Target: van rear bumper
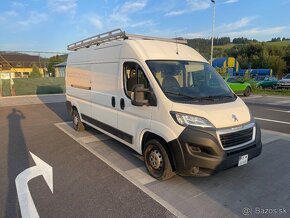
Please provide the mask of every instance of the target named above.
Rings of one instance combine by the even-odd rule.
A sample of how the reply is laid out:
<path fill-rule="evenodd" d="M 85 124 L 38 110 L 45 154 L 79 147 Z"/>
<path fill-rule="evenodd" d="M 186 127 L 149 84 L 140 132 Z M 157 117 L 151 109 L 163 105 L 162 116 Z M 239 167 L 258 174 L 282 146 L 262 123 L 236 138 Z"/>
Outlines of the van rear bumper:
<path fill-rule="evenodd" d="M 224 150 L 219 140 L 215 129 L 210 129 L 191 127 L 186 127 L 185 129 L 176 140 L 171 141 L 169 144 L 173 159 L 173 161 L 177 174 L 182 175 L 208 176 L 218 171 L 227 169 L 238 165 L 239 157 L 247 154 L 249 160 L 260 155 L 262 150 L 261 135 L 261 131 L 259 126 L 255 124 L 256 128 L 255 135 L 255 140 L 250 143 L 237 148 Z"/>

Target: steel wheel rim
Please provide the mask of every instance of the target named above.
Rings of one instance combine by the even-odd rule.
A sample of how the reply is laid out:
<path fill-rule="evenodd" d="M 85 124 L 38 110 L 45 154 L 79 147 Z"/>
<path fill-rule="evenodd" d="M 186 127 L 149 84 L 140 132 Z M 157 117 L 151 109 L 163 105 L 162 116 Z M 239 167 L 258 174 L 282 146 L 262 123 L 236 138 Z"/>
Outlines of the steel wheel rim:
<path fill-rule="evenodd" d="M 76 114 L 74 114 L 73 121 L 74 125 L 76 125 L 77 127 L 79 120 L 78 122 L 78 118 Z"/>
<path fill-rule="evenodd" d="M 151 151 L 148 159 L 149 159 L 150 166 L 155 170 L 159 170 L 162 169 L 164 161 L 163 162 L 163 158 L 161 152 L 158 150 L 155 149 Z"/>

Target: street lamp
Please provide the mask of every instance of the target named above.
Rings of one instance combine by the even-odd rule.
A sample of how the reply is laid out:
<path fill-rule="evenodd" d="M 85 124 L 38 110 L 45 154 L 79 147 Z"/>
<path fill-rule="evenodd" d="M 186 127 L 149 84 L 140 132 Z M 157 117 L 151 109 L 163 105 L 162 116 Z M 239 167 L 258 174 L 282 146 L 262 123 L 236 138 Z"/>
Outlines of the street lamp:
<path fill-rule="evenodd" d="M 215 0 L 211 0 L 211 1 L 213 4 L 213 10 L 212 25 L 212 33 L 211 48 L 211 56 L 210 63 L 212 66 L 213 56 L 213 47 L 214 35 L 214 31 L 215 17 Z"/>

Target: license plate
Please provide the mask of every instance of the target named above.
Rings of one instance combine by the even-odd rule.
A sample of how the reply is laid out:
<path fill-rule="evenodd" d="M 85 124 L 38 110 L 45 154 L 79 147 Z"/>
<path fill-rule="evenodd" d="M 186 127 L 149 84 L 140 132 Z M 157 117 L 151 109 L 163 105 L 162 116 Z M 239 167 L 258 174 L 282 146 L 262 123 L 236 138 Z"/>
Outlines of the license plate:
<path fill-rule="evenodd" d="M 239 159 L 238 166 L 241 166 L 247 164 L 248 160 L 248 153 L 247 155 L 243 155 L 239 157 Z"/>

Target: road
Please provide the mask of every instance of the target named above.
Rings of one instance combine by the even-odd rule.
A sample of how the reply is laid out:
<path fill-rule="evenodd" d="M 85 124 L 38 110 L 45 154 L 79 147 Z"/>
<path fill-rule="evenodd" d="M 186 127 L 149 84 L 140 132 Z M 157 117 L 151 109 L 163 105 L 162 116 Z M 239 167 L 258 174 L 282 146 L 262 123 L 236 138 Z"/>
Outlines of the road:
<path fill-rule="evenodd" d="M 243 99 L 246 103 L 250 109 L 253 115 L 262 127 L 264 129 L 290 134 L 290 97 L 267 96 L 252 96 L 254 97 L 244 98 Z"/>
<path fill-rule="evenodd" d="M 170 217 L 174 217 L 171 213 L 157 202 L 153 200 L 146 194 L 102 161 L 94 156 L 80 145 L 57 128 L 54 124 L 57 123 L 70 121 L 70 117 L 67 115 L 65 103 L 60 98 L 59 103 L 50 103 L 38 104 L 41 102 L 50 102 L 44 97 L 37 99 L 6 99 L 6 104 L 15 106 L 0 107 L 0 179 L 0 217 L 10 218 L 21 217 L 18 202 L 15 184 L 15 179 L 17 175 L 26 169 L 35 165 L 29 153 L 29 151 L 36 155 L 47 163 L 53 167 L 54 192 L 53 195 L 42 177 L 37 177 L 28 183 L 40 217 L 139 217 L 141 213 L 145 217 L 163 216 Z M 0 104 L 5 104 L 3 100 Z M 28 104 L 24 105 L 19 106 L 19 104 Z"/>
<path fill-rule="evenodd" d="M 280 112 L 290 110 L 289 98 L 274 98 L 270 100 L 264 97 L 257 96 L 244 99 L 261 126 L 262 130 L 263 154 L 242 167 L 233 168 L 210 177 L 203 178 L 175 176 L 173 179 L 163 182 L 156 181 L 146 173 L 143 163 L 142 158 L 133 151 L 114 140 L 92 129 L 82 132 L 75 132 L 71 127 L 70 118 L 67 114 L 63 95 L 54 96 L 22 97 L 0 99 L 0 202 L 0 217 L 21 217 L 15 183 L 16 176 L 35 165 L 30 153 L 31 152 L 53 168 L 53 194 L 42 175 L 32 179 L 28 183 L 39 217 L 181 217 L 243 217 L 247 215 L 254 217 L 264 217 L 257 210 L 266 209 L 281 210 L 278 217 L 289 217 L 290 209 L 290 175 L 289 171 L 290 165 L 289 155 L 290 149 L 289 119 L 288 112 Z"/>

